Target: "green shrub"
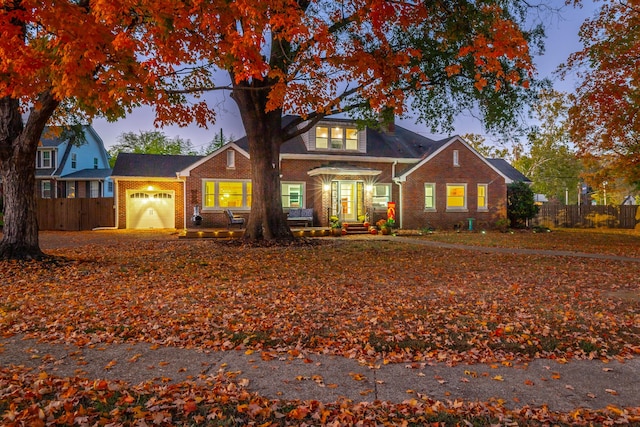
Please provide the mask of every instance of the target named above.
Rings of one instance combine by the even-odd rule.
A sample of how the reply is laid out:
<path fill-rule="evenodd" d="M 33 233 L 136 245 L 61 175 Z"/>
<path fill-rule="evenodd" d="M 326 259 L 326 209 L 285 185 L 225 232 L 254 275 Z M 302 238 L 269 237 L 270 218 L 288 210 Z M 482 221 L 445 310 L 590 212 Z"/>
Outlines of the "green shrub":
<path fill-rule="evenodd" d="M 535 217 L 538 212 L 539 207 L 535 205 L 533 191 L 529 185 L 523 182 L 517 182 L 508 185 L 507 190 L 507 214 L 511 226 L 516 228 L 521 227 L 526 227 L 529 220 Z"/>

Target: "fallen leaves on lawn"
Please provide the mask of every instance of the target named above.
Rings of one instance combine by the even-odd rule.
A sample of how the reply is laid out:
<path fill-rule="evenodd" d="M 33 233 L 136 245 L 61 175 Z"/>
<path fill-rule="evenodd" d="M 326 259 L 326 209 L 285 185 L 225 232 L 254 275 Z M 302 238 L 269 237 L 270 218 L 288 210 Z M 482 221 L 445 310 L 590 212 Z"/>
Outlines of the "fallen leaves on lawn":
<path fill-rule="evenodd" d="M 205 350 L 227 350 L 260 351 L 261 358 L 308 359 L 311 353 L 340 355 L 370 363 L 408 363 L 411 368 L 425 362 L 510 364 L 535 358 L 549 358 L 561 363 L 571 359 L 622 359 L 640 354 L 640 311 L 638 299 L 615 297 L 639 292 L 640 265 L 602 260 L 466 252 L 377 241 L 294 247 L 249 248 L 212 241 L 148 241 L 59 249 L 51 254 L 65 258 L 54 263 L 0 261 L 0 336 L 20 334 L 41 340 L 95 347 L 116 342 L 150 342 L 154 347 L 175 346 Z M 111 417 L 140 417 L 150 423 L 169 423 L 180 413 L 194 422 L 236 417 L 245 421 L 333 419 L 345 413 L 373 416 L 424 417 L 436 410 L 453 410 L 447 405 L 420 400 L 396 406 L 347 404 L 348 410 L 308 402 L 278 408 L 249 396 L 238 384 L 225 383 L 219 399 L 204 404 L 194 401 L 193 385 L 162 385 L 183 400 L 179 403 L 155 389 L 112 391 L 107 387 L 125 388 L 117 383 L 108 383 L 103 390 L 69 378 L 51 383 L 60 393 L 79 390 L 69 403 L 53 392 L 22 400 L 6 406 L 3 423 L 15 423 L 19 420 L 59 420 L 90 425 L 104 417 L 88 407 L 111 392 L 126 405 Z M 521 412 L 497 417 L 521 416 L 544 421 L 563 417 L 524 407 Z M 17 383 L 31 384 L 48 380 L 17 374 Z M 4 372 L 4 381 L 13 382 L 11 372 Z M 482 409 L 469 403 L 468 414 Z M 585 412 L 578 415 L 590 420 L 593 413 Z M 124 395 L 136 398 L 129 406 Z M 624 411 L 615 417 L 632 416 Z"/>
<path fill-rule="evenodd" d="M 68 259 L 57 264 L 0 262 L 0 276 L 12 278 L 0 288 L 0 334 L 24 333 L 33 338 L 86 345 L 101 343 L 146 341 L 155 344 L 219 350 L 240 349 L 261 352 L 264 359 L 284 352 L 294 358 L 312 351 L 368 360 L 381 359 L 385 362 L 508 362 L 542 356 L 555 360 L 622 357 L 640 353 L 640 315 L 637 302 L 605 296 L 611 289 L 638 289 L 639 266 L 627 263 L 618 269 L 601 260 L 466 253 L 462 259 L 457 251 L 380 242 L 279 248 L 243 248 L 210 241 L 141 241 L 120 245 L 57 250 Z M 594 281 L 592 271 L 600 272 Z"/>

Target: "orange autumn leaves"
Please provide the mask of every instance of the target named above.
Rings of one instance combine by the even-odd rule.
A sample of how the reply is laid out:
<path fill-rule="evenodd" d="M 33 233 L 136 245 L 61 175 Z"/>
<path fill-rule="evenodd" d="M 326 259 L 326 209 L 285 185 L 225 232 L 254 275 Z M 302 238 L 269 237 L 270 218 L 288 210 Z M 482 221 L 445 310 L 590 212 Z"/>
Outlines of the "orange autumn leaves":
<path fill-rule="evenodd" d="M 353 0 L 342 2 L 298 2 L 290 0 L 246 1 L 193 0 L 188 2 L 119 0 L 84 2 L 24 1 L 15 6 L 4 6 L 0 13 L 0 96 L 8 96 L 29 103 L 44 91 L 50 91 L 58 100 L 73 99 L 77 108 L 90 116 L 102 113 L 114 118 L 122 115 L 133 106 L 148 104 L 155 106 L 158 122 L 186 125 L 193 121 L 203 125 L 215 119 L 215 111 L 197 96 L 204 90 L 230 88 L 227 79 L 222 84 L 214 72 L 220 70 L 228 73 L 233 85 L 264 80 L 268 93 L 267 110 L 280 109 L 305 116 L 313 112 L 327 113 L 349 107 L 350 102 L 361 103 L 365 98 L 375 111 L 387 106 L 400 113 L 406 108 L 405 98 L 412 91 L 428 87 L 439 72 L 438 66 L 426 72 L 420 64 L 442 61 L 429 55 L 438 55 L 455 45 L 459 58 L 443 63 L 449 77 L 460 72 L 460 63 L 471 57 L 474 71 L 470 76 L 480 92 L 492 80 L 496 91 L 506 84 L 527 86 L 527 77 L 533 70 L 526 41 L 518 25 L 496 4 L 479 7 L 478 22 L 469 22 L 472 31 L 461 31 L 447 5 L 375 0 Z M 424 42 L 439 47 L 430 53 L 421 51 Z"/>
<path fill-rule="evenodd" d="M 236 247 L 213 241 L 154 241 L 56 251 L 70 260 L 60 264 L 0 263 L 0 275 L 12 278 L 0 288 L 0 334 L 23 334 L 46 340 L 86 345 L 101 342 L 151 342 L 155 344 L 218 350 L 240 349 L 279 352 L 317 352 L 386 363 L 413 361 L 470 362 L 505 361 L 538 357 L 561 359 L 627 357 L 640 352 L 640 314 L 637 300 L 630 297 L 637 289 L 638 266 L 599 260 L 506 255 L 463 252 L 381 242 L 333 246 L 326 241 L 318 246 L 264 249 Z M 593 271 L 602 271 L 594 281 Z M 605 273 L 615 268 L 616 274 Z"/>

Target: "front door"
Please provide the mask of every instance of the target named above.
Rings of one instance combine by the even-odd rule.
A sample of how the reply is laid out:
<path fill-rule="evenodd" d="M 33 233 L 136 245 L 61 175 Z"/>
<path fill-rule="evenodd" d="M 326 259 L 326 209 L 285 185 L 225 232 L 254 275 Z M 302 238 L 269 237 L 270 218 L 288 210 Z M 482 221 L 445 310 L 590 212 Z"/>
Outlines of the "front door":
<path fill-rule="evenodd" d="M 356 181 L 332 181 L 332 214 L 338 216 L 342 221 L 351 222 L 356 222 L 359 215 L 361 215 L 363 196 L 363 183 Z"/>

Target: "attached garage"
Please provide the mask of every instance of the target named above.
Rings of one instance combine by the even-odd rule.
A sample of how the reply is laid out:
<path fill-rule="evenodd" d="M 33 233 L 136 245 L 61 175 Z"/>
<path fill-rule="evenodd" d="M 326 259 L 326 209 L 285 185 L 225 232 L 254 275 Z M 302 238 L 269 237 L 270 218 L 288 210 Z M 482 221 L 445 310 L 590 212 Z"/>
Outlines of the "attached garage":
<path fill-rule="evenodd" d="M 113 169 L 112 178 L 114 185 L 114 194 L 116 201 L 116 227 L 123 229 L 182 229 L 186 227 L 185 210 L 185 179 L 177 174 L 188 166 L 200 160 L 203 156 L 182 156 L 127 153 L 119 153 Z M 198 196 L 189 195 L 193 198 Z"/>
<path fill-rule="evenodd" d="M 171 191 L 150 191 L 128 190 L 126 198 L 127 202 L 126 210 L 127 214 L 127 220 L 126 228 L 130 229 L 175 228 L 175 192 Z"/>

